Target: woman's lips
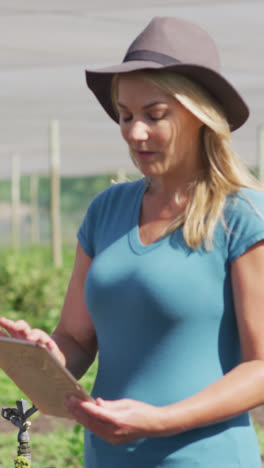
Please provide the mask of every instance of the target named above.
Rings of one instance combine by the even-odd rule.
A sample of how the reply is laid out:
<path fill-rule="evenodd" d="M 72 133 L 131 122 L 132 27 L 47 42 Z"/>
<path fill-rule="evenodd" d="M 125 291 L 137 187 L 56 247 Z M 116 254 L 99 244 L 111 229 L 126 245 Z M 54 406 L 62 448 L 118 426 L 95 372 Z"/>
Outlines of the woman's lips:
<path fill-rule="evenodd" d="M 155 152 L 151 151 L 135 151 L 134 153 L 137 159 L 148 159 L 154 156 Z"/>

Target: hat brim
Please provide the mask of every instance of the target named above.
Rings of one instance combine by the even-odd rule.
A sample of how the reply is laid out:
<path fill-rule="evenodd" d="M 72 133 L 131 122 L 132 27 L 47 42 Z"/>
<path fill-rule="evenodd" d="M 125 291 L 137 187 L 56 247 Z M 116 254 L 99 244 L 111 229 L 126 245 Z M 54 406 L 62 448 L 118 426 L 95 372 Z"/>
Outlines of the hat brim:
<path fill-rule="evenodd" d="M 175 71 L 191 79 L 199 84 L 207 90 L 222 106 L 230 126 L 231 132 L 242 126 L 249 116 L 249 110 L 247 105 L 240 95 L 230 83 L 219 73 L 206 67 L 192 64 L 178 64 L 165 66 L 155 62 L 139 60 L 141 61 L 129 61 L 121 63 L 120 65 L 108 67 L 96 70 L 86 70 L 86 81 L 87 85 L 95 95 L 102 106 L 108 114 L 115 122 L 119 123 L 119 118 L 114 109 L 111 96 L 111 87 L 112 79 L 115 74 L 120 74 L 135 71 L 157 69 L 166 69 Z"/>

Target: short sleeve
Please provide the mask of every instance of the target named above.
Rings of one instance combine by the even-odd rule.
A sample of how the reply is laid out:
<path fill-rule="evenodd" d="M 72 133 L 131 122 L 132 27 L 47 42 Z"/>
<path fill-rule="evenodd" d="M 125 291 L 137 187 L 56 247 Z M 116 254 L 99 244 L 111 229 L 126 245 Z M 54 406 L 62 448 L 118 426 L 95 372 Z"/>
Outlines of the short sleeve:
<path fill-rule="evenodd" d="M 243 189 L 241 192 L 227 202 L 225 210 L 225 218 L 228 229 L 228 241 L 229 261 L 232 263 L 240 256 L 244 254 L 248 249 L 258 242 L 264 240 L 264 193 L 250 189 Z"/>
<path fill-rule="evenodd" d="M 109 223 L 109 216 L 111 219 L 112 213 L 112 208 L 115 203 L 115 198 L 119 199 L 118 194 L 119 184 L 108 187 L 94 198 L 89 206 L 81 225 L 77 233 L 77 237 L 82 247 L 86 254 L 93 258 L 96 254 L 100 245 L 100 241 L 104 236 L 104 229 Z M 120 184 L 121 186 L 126 184 Z"/>
<path fill-rule="evenodd" d="M 89 206 L 81 225 L 77 233 L 77 237 L 83 249 L 87 255 L 93 258 L 95 255 L 95 247 L 94 243 L 96 223 L 97 200 L 97 196 Z"/>

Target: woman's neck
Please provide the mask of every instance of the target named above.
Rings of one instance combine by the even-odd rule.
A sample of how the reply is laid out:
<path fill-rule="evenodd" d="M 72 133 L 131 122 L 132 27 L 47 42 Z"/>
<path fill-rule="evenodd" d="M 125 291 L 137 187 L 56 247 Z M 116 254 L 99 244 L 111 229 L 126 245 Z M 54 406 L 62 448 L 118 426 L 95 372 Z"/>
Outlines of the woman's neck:
<path fill-rule="evenodd" d="M 171 184 L 163 179 L 151 178 L 153 179 L 149 179 L 148 191 L 150 195 L 158 199 L 165 204 L 180 205 L 185 205 L 189 198 L 192 192 L 194 185 L 194 180 L 188 181 L 183 182 L 183 181 L 176 183 L 174 179 Z"/>

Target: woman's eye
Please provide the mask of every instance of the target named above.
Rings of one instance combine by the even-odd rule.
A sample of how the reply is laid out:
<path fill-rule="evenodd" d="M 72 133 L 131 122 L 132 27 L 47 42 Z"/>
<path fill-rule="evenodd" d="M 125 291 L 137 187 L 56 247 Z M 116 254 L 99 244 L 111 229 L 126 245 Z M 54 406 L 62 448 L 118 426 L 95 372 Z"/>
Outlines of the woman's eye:
<path fill-rule="evenodd" d="M 145 116 L 146 119 L 148 119 L 151 121 L 158 121 L 164 118 L 164 114 L 156 114 L 152 115 L 153 114 Z M 119 118 L 120 116 L 120 121 L 124 122 L 125 123 L 129 122 L 133 119 L 133 115 L 125 114 L 120 113 Z M 144 120 L 144 117 L 142 117 L 143 118 Z"/>
<path fill-rule="evenodd" d="M 163 114 L 159 114 L 157 115 L 150 115 L 150 120 L 155 121 L 162 120 L 164 116 Z"/>
<path fill-rule="evenodd" d="M 132 116 L 128 115 L 121 115 L 120 113 L 120 119 L 124 122 L 129 122 L 132 118 Z"/>

